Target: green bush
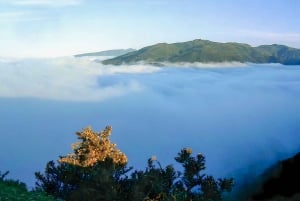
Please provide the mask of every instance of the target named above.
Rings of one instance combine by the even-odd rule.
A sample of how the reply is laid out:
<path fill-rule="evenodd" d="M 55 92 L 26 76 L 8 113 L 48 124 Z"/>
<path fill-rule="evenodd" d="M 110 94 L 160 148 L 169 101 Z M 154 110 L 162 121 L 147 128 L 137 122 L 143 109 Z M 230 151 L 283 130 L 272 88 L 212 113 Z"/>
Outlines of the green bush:
<path fill-rule="evenodd" d="M 55 200 L 52 196 L 48 195 L 44 192 L 32 191 L 28 191 L 26 185 L 23 183 L 16 180 L 6 179 L 5 180 L 5 176 L 9 173 L 7 172 L 3 174 L 2 175 L 0 171 L 0 201 L 55 201 Z"/>
<path fill-rule="evenodd" d="M 133 200 L 156 200 L 169 201 L 173 200 L 188 201 L 192 200 L 195 201 L 217 201 L 222 200 L 222 192 L 231 192 L 233 184 L 233 179 L 219 179 L 215 180 L 213 176 L 209 176 L 201 172 L 205 169 L 205 157 L 201 154 L 199 154 L 195 157 L 192 156 L 192 150 L 186 148 L 181 150 L 175 160 L 183 167 L 183 171 L 176 171 L 172 165 L 168 165 L 163 169 L 161 165 L 155 158 L 150 158 L 148 161 L 148 166 L 145 171 L 134 171 L 130 179 L 133 183 Z M 158 166 L 154 165 L 155 162 Z"/>

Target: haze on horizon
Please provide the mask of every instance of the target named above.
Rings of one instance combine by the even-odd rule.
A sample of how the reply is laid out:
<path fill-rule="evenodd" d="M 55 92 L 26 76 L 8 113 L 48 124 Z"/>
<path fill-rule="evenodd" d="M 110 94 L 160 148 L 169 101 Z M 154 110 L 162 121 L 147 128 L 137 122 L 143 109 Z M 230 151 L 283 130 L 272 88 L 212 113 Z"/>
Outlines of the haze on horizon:
<path fill-rule="evenodd" d="M 160 42 L 182 42 L 200 38 L 220 42 L 238 42 L 247 43 L 253 46 L 277 43 L 300 48 L 300 27 L 298 26 L 300 17 L 300 2 L 296 0 L 275 1 L 267 0 L 263 1 L 259 0 L 242 0 L 238 1 L 228 0 L 221 2 L 217 0 L 205 1 L 191 0 L 187 1 L 175 0 L 156 0 L 152 1 L 124 0 L 101 1 L 97 0 L 27 0 L 0 0 L 0 42 L 1 46 L 0 57 L 56 57 L 103 50 L 121 48 L 133 48 L 137 49 Z"/>

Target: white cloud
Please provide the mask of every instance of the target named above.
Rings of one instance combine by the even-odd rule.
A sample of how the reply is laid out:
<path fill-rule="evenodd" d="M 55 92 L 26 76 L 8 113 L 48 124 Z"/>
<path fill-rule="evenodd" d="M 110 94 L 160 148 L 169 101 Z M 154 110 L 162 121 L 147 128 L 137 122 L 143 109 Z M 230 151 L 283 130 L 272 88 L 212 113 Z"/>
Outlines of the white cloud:
<path fill-rule="evenodd" d="M 13 21 L 18 20 L 23 18 L 26 14 L 25 12 L 20 12 L 12 11 L 10 12 L 0 12 L 0 21 Z"/>
<path fill-rule="evenodd" d="M 207 63 L 195 62 L 191 63 L 187 62 L 182 62 L 172 63 L 164 62 L 163 64 L 166 66 L 176 67 L 185 68 L 192 68 L 190 67 L 197 68 L 224 68 L 224 67 L 228 68 L 241 67 L 246 67 L 250 65 L 248 63 L 234 62 L 213 62 Z"/>
<path fill-rule="evenodd" d="M 157 72 L 159 68 L 148 66 L 124 66 L 120 67 L 112 66 L 104 66 L 87 58 L 63 57 L 65 58 L 45 59 L 10 59 L 0 58 L 0 97 L 12 97 L 16 98 L 25 97 L 37 98 L 54 100 L 75 101 L 100 101 L 124 95 L 129 93 L 133 93 L 141 91 L 143 87 L 140 83 L 133 78 L 123 79 L 119 80 L 112 76 L 116 74 L 125 74 L 148 73 Z"/>
<path fill-rule="evenodd" d="M 71 6 L 78 5 L 82 2 L 79 0 L 45 0 L 13 0 L 11 3 L 15 5 L 26 6 Z"/>
<path fill-rule="evenodd" d="M 39 13 L 38 15 L 35 13 L 25 12 L 10 11 L 6 12 L 0 12 L 0 22 L 10 22 L 27 21 L 33 21 L 49 19 L 48 17 L 44 16 L 43 15 Z"/>
<path fill-rule="evenodd" d="M 105 71 L 109 74 L 122 73 L 152 73 L 157 72 L 161 70 L 161 68 L 148 65 L 136 64 L 138 65 L 134 65 L 128 66 L 124 65 L 119 67 L 111 66 L 107 67 Z"/>
<path fill-rule="evenodd" d="M 49 14 L 48 16 L 43 12 L 36 10 L 26 9 L 29 7 L 36 7 L 34 6 L 43 7 L 61 7 L 72 6 L 76 6 L 81 4 L 82 0 L 65 0 L 61 1 L 57 0 L 13 0 L 8 2 L 4 2 L 0 0 L 0 4 L 2 4 L 5 6 L 13 6 L 14 9 L 5 10 L 1 12 L 0 10 L 0 22 L 4 22 L 9 21 L 7 22 L 22 21 L 33 21 L 50 19 Z"/>
<path fill-rule="evenodd" d="M 0 15 L 1 20 L 3 18 L 9 18 L 20 17 L 24 15 L 24 12 L 1 12 Z"/>

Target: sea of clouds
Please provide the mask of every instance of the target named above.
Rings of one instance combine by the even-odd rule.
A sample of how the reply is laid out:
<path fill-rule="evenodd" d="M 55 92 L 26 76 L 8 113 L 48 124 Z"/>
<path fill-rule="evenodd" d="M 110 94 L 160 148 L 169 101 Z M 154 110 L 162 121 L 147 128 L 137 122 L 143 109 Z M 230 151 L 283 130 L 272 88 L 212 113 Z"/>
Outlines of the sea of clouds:
<path fill-rule="evenodd" d="M 285 66 L 277 64 L 260 65 L 235 63 L 221 64 L 169 64 L 164 67 L 145 65 L 117 66 L 103 65 L 92 58 L 81 58 L 67 57 L 51 59 L 0 59 L 0 125 L 1 131 L 0 150 L 0 171 L 10 170 L 10 177 L 17 178 L 31 186 L 35 183 L 33 172 L 42 171 L 47 161 L 57 160 L 59 155 L 65 155 L 71 151 L 70 144 L 76 141 L 74 133 L 89 125 L 99 132 L 107 125 L 113 125 L 112 141 L 129 157 L 129 165 L 143 169 L 149 156 L 156 155 L 163 165 L 174 163 L 173 159 L 183 146 L 192 148 L 195 153 L 202 152 L 207 158 L 207 173 L 219 176 L 235 176 L 245 177 L 257 174 L 278 160 L 292 155 L 300 150 L 300 66 Z"/>

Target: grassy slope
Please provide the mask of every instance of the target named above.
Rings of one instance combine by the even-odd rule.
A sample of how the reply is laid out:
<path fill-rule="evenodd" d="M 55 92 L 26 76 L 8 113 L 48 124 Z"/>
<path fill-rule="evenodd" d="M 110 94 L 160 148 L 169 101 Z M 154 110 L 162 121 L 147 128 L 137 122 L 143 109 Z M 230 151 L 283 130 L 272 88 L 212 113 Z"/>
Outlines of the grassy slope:
<path fill-rule="evenodd" d="M 235 62 L 268 63 L 297 64 L 300 64 L 300 50 L 280 45 L 267 45 L 256 47 L 252 47 L 248 44 L 236 43 L 220 43 L 198 39 L 196 40 L 180 43 L 166 44 L 168 43 L 161 43 L 143 48 L 139 50 L 111 59 L 103 61 L 104 64 L 110 64 L 119 65 L 123 63 L 127 63 L 131 64 L 143 61 L 147 63 L 158 62 L 201 62 L 205 63 L 212 62 Z"/>

